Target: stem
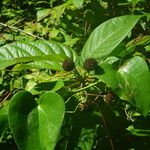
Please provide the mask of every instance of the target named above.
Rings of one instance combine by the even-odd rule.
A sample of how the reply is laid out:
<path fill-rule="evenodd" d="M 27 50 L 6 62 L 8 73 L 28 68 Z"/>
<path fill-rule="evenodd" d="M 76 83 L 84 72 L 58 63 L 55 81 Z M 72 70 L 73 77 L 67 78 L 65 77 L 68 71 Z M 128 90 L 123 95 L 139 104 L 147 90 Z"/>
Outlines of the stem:
<path fill-rule="evenodd" d="M 65 111 L 65 113 L 72 114 L 76 112 L 78 108 L 78 106 L 81 104 L 79 103 L 73 111 Z"/>
<path fill-rule="evenodd" d="M 111 147 L 112 150 L 115 150 L 113 142 L 110 135 L 106 121 L 104 116 L 99 105 L 97 104 L 99 103 L 96 103 L 97 107 L 98 108 L 100 113 L 102 114 L 102 118 L 103 124 L 105 128 L 107 135 L 108 136 Z"/>
<path fill-rule="evenodd" d="M 44 39 L 37 36 L 30 33 L 26 32 L 23 30 L 16 27 L 12 26 L 2 23 L 0 23 L 1 26 L 7 27 L 14 30 L 18 30 L 20 32 L 28 35 L 33 37 L 37 39 Z"/>
<path fill-rule="evenodd" d="M 95 85 L 101 81 L 97 81 L 97 82 L 91 84 L 87 86 L 76 90 L 72 90 L 72 92 L 77 92 L 82 91 L 86 89 Z"/>
<path fill-rule="evenodd" d="M 76 68 L 73 70 L 75 76 L 82 81 L 83 81 L 83 78 L 82 77 Z"/>
<path fill-rule="evenodd" d="M 6 101 L 8 97 L 13 93 L 11 92 L 9 92 L 5 98 L 0 101 L 0 108 L 3 104 L 5 100 Z"/>

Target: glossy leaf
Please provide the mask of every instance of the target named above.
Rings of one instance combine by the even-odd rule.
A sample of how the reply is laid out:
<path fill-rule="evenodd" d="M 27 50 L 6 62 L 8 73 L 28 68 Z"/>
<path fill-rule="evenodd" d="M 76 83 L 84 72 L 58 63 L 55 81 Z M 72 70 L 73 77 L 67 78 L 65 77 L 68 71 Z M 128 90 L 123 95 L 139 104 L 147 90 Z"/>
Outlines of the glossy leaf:
<path fill-rule="evenodd" d="M 25 42 L 23 41 L 10 44 L 4 46 L 0 48 L 0 69 L 7 67 L 11 65 L 24 62 L 39 61 L 48 60 L 46 61 L 57 63 L 53 65 L 57 67 L 54 69 L 57 69 L 58 63 L 68 57 L 71 58 L 73 58 L 73 53 L 71 49 L 64 45 L 53 41 L 37 40 L 39 41 L 35 41 Z M 48 65 L 51 67 L 52 65 L 53 64 Z M 47 66 L 46 67 L 47 69 Z"/>
<path fill-rule="evenodd" d="M 117 72 L 116 71 L 112 66 L 112 65 L 106 63 L 102 63 L 104 64 L 101 64 L 101 66 L 104 70 L 104 74 L 103 74 L 99 76 L 100 81 L 104 82 L 107 86 L 112 88 L 114 90 L 118 88 L 118 84 L 116 76 Z"/>
<path fill-rule="evenodd" d="M 141 113 L 145 116 L 147 115 L 150 109 L 150 72 L 148 67 L 144 59 L 138 56 L 135 56 L 128 62 L 119 69 L 118 73 L 119 73 L 118 83 L 121 90 L 120 96 L 124 99 L 129 100 L 139 109 Z"/>
<path fill-rule="evenodd" d="M 32 149 L 41 150 L 53 150 L 57 141 L 57 140 L 61 126 L 64 116 L 64 111 L 65 111 L 63 99 L 57 94 L 53 92 L 48 92 L 44 94 L 36 101 L 35 101 L 33 97 L 29 92 L 25 91 L 21 91 L 14 95 L 10 103 L 9 110 L 9 123 L 14 137 L 19 149 L 22 150 L 34 150 Z"/>
<path fill-rule="evenodd" d="M 94 30 L 89 38 L 86 43 L 82 51 L 81 58 L 83 62 L 86 58 L 90 58 L 91 57 L 96 59 L 100 61 L 100 60 L 109 56 L 118 45 L 126 36 L 135 25 L 138 21 L 141 16 L 120 16 L 122 17 L 117 17 L 109 20 L 103 23 Z"/>

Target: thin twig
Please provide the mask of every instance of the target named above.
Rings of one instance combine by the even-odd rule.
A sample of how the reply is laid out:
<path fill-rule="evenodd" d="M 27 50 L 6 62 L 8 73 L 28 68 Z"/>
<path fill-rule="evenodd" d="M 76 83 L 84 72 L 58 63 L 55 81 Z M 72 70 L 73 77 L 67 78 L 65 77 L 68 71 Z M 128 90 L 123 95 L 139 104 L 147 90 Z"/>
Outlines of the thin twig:
<path fill-rule="evenodd" d="M 126 108 L 124 108 L 126 116 L 127 116 L 127 118 L 133 122 L 135 121 L 130 114 L 129 115 Z"/>
<path fill-rule="evenodd" d="M 99 103 L 96 103 L 97 107 L 98 108 L 100 113 L 102 114 L 102 118 L 103 124 L 107 133 L 107 137 L 108 136 L 111 147 L 112 150 L 115 150 L 113 142 L 110 135 L 106 121 L 104 116 L 98 104 Z M 95 99 L 95 101 L 96 101 L 96 100 Z"/>
<path fill-rule="evenodd" d="M 73 111 L 65 111 L 66 114 L 72 114 L 76 112 L 78 108 L 78 106 L 81 104 L 79 103 L 75 108 Z"/>
<path fill-rule="evenodd" d="M 0 25 L 11 29 L 16 30 L 20 32 L 33 37 L 37 39 L 42 39 L 43 41 L 43 38 L 37 36 L 31 33 L 26 32 L 23 30 L 16 27 L 5 24 L 0 22 Z"/>
<path fill-rule="evenodd" d="M 90 84 L 89 85 L 79 89 L 73 90 L 71 91 L 73 92 L 77 92 L 82 91 L 91 87 L 99 83 L 101 81 L 97 81 L 97 82 Z"/>
<path fill-rule="evenodd" d="M 9 98 L 7 97 L 11 97 L 9 96 L 13 93 L 11 92 L 9 92 L 6 97 L 2 100 L 1 99 L 0 106 L 3 106 L 4 101 L 5 101 Z"/>

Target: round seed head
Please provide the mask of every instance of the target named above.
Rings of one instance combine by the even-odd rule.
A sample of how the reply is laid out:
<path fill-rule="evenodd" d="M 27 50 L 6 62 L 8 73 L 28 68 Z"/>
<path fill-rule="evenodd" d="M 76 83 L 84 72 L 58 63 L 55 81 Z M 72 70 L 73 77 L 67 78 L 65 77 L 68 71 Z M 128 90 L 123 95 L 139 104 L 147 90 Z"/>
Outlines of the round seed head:
<path fill-rule="evenodd" d="M 95 70 L 98 66 L 98 64 L 96 60 L 92 58 L 87 58 L 89 59 L 86 59 L 83 65 L 84 69 L 88 71 L 92 71 Z"/>
<path fill-rule="evenodd" d="M 66 71 L 71 71 L 75 68 L 75 64 L 71 58 L 69 58 L 65 60 L 64 61 L 62 64 L 63 69 Z"/>

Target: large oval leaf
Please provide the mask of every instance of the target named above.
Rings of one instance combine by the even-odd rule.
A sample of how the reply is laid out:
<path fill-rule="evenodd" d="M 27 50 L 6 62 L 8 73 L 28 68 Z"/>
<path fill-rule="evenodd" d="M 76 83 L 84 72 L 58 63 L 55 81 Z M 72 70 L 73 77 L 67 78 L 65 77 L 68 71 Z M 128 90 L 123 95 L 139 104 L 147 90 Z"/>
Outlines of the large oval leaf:
<path fill-rule="evenodd" d="M 27 42 L 23 41 L 10 44 L 8 44 L 0 48 L 0 69 L 4 68 L 11 65 L 18 63 L 36 61 L 45 61 L 54 62 L 52 63 L 50 63 L 50 68 L 52 65 L 57 67 L 59 65 L 56 65 L 53 63 L 57 63 L 64 60 L 66 57 L 73 58 L 73 53 L 71 49 L 64 45 L 63 44 L 52 41 L 40 40 L 36 41 L 29 41 Z"/>
<path fill-rule="evenodd" d="M 105 22 L 99 26 L 94 30 L 89 38 L 86 43 L 82 51 L 81 58 L 83 62 L 85 59 L 90 57 L 100 60 L 107 57 L 117 46 L 126 36 L 134 26 L 137 22 L 141 16 L 133 16 L 129 15 L 131 16 L 123 16 L 114 18 L 109 20 Z"/>
<path fill-rule="evenodd" d="M 57 94 L 53 92 L 49 92 L 42 95 L 37 102 L 33 99 L 33 97 L 29 92 L 25 91 L 20 91 L 14 96 L 13 97 L 10 103 L 9 108 L 9 123 L 14 137 L 19 149 L 22 150 L 34 150 L 32 149 L 41 150 L 53 150 L 57 141 L 57 140 L 60 130 L 64 116 L 64 111 L 65 111 L 63 99 Z"/>
<path fill-rule="evenodd" d="M 118 71 L 120 78 L 118 78 L 118 85 L 120 86 L 121 92 L 118 94 L 124 99 L 131 100 L 131 102 L 135 104 L 137 108 L 138 108 L 145 117 L 147 115 L 150 109 L 150 72 L 148 67 L 144 59 L 138 56 L 135 56 L 127 63 L 118 70 Z"/>

